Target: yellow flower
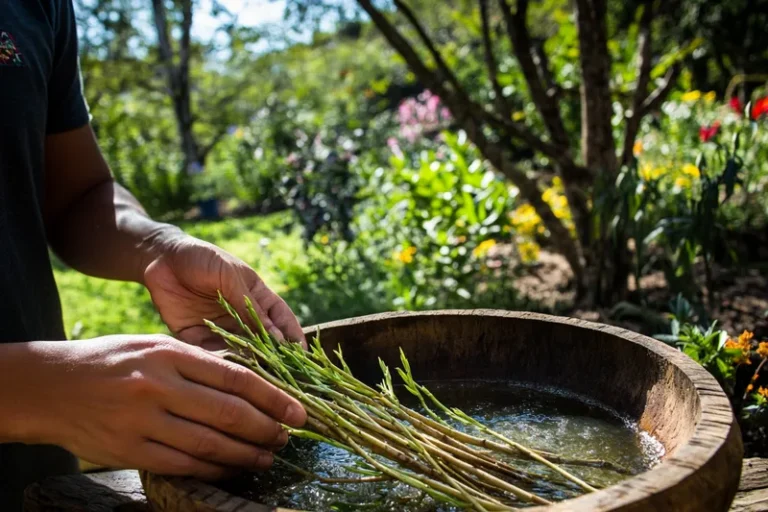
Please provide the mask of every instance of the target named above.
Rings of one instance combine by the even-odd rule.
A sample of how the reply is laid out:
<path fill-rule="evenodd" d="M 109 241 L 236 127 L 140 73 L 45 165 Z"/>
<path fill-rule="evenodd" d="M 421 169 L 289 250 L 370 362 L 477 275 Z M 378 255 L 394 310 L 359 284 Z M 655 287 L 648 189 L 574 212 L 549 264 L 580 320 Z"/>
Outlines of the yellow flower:
<path fill-rule="evenodd" d="M 681 188 L 687 188 L 691 186 L 691 182 L 690 179 L 683 177 L 677 177 L 674 183 L 676 187 Z"/>
<path fill-rule="evenodd" d="M 768 358 L 768 342 L 760 342 L 757 351 L 756 351 L 758 355 L 764 358 Z"/>
<path fill-rule="evenodd" d="M 235 131 L 234 133 L 234 137 L 238 139 L 242 139 L 244 134 L 244 130 L 242 128 L 238 127 Z"/>
<path fill-rule="evenodd" d="M 763 397 L 766 398 L 768 398 L 768 389 L 762 386 L 758 388 L 757 393 Z"/>
<path fill-rule="evenodd" d="M 529 263 L 537 260 L 539 256 L 540 249 L 539 245 L 534 242 L 528 241 L 517 244 L 517 248 L 521 259 L 524 263 Z"/>
<path fill-rule="evenodd" d="M 323 235 L 320 240 L 320 243 L 324 245 L 327 245 L 329 242 L 329 236 L 327 235 Z"/>
<path fill-rule="evenodd" d="M 662 175 L 665 170 L 661 167 L 654 167 L 649 164 L 643 164 L 639 170 L 639 174 L 641 178 L 645 181 L 650 181 L 658 179 Z"/>
<path fill-rule="evenodd" d="M 710 91 L 703 96 L 705 102 L 709 104 L 713 103 L 714 102 L 716 98 L 716 94 L 714 91 Z"/>
<path fill-rule="evenodd" d="M 517 232 L 523 235 L 527 235 L 531 236 L 544 230 L 541 220 L 532 205 L 527 203 L 519 206 L 512 212 L 510 221 Z"/>
<path fill-rule="evenodd" d="M 633 152 L 634 156 L 638 156 L 642 153 L 643 149 L 643 145 L 642 140 L 636 140 L 633 146 Z"/>
<path fill-rule="evenodd" d="M 682 173 L 688 176 L 690 176 L 694 178 L 699 178 L 701 173 L 700 174 L 700 169 L 694 165 L 690 164 L 685 164 L 682 168 Z"/>
<path fill-rule="evenodd" d="M 702 93 L 697 90 L 693 90 L 695 91 L 690 91 L 683 94 L 681 98 L 683 102 L 693 102 L 697 101 L 702 97 Z"/>
<path fill-rule="evenodd" d="M 401 251 L 396 251 L 393 255 L 393 259 L 405 264 L 409 264 L 409 263 L 413 262 L 413 258 L 418 249 L 412 246 L 406 248 Z"/>
<path fill-rule="evenodd" d="M 473 250 L 473 255 L 477 258 L 484 256 L 490 249 L 496 245 L 496 241 L 494 239 L 490 239 L 482 242 Z"/>
<path fill-rule="evenodd" d="M 512 114 L 512 119 L 515 121 L 519 121 L 524 120 L 526 116 L 525 112 L 521 111 L 517 111 Z"/>

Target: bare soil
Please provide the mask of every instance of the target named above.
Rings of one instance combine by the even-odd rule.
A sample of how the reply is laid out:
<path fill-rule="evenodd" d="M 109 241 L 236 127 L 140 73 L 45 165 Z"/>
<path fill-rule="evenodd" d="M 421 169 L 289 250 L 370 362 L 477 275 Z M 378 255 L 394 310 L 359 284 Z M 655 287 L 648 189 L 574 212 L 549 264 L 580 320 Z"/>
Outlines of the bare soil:
<path fill-rule="evenodd" d="M 648 334 L 656 334 L 648 331 L 655 325 L 648 325 L 648 316 L 620 315 L 609 309 L 584 310 L 574 307 L 575 292 L 569 285 L 572 275 L 564 258 L 558 254 L 542 251 L 538 262 L 529 268 L 527 272 L 516 278 L 513 285 L 520 295 L 541 306 L 542 310 L 593 321 L 617 325 Z M 756 339 L 768 339 L 768 275 L 756 269 L 735 270 L 715 267 L 715 281 L 716 299 L 709 312 L 713 320 L 717 321 L 720 327 L 735 335 L 745 330 L 754 331 Z M 663 273 L 659 270 L 640 279 L 640 289 L 647 302 L 649 313 L 663 317 L 668 311 L 668 304 L 673 297 Z M 630 291 L 638 287 L 630 281 Z"/>

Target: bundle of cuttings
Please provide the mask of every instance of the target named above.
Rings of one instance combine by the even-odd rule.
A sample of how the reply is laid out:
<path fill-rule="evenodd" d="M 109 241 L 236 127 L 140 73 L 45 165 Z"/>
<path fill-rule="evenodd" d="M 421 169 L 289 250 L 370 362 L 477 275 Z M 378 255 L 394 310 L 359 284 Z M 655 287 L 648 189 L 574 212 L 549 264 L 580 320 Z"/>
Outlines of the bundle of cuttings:
<path fill-rule="evenodd" d="M 211 330 L 225 339 L 231 350 L 226 357 L 246 367 L 302 403 L 309 416 L 304 429 L 285 427 L 292 436 L 321 442 L 349 452 L 359 457 L 359 463 L 346 469 L 357 474 L 360 478 L 339 479 L 346 484 L 386 480 L 398 481 L 426 493 L 438 502 L 460 508 L 482 511 L 505 511 L 529 504 L 547 505 L 551 502 L 535 493 L 548 480 L 586 494 L 597 488 L 562 467 L 577 465 L 597 466 L 624 473 L 623 469 L 604 461 L 568 459 L 525 447 L 490 428 L 456 408 L 447 407 L 424 386 L 416 382 L 407 359 L 401 349 L 401 366 L 395 370 L 403 382 L 396 388 L 389 368 L 380 360 L 383 378 L 377 389 L 366 384 L 354 376 L 344 359 L 340 348 L 335 351 L 335 361 L 329 357 L 315 336 L 307 351 L 299 344 L 279 341 L 267 333 L 248 298 L 245 302 L 255 333 L 230 304 L 220 297 L 221 304 L 238 323 L 243 334 L 229 332 L 208 321 Z M 417 398 L 421 411 L 404 406 L 395 390 L 405 391 Z M 276 461 L 317 480 L 332 480 L 311 473 L 278 456 Z"/>

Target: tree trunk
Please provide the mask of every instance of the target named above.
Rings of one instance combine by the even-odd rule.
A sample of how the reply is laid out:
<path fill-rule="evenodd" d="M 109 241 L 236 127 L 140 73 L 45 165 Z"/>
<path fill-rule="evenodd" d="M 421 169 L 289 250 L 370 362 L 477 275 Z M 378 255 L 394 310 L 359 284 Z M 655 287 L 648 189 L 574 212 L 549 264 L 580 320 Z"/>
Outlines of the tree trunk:
<path fill-rule="evenodd" d="M 184 157 L 184 169 L 186 173 L 194 172 L 202 166 L 200 147 L 193 132 L 193 119 L 191 105 L 189 74 L 192 16 L 192 0 L 184 0 L 182 6 L 182 12 L 181 35 L 178 54 L 178 66 L 174 62 L 174 53 L 169 33 L 166 8 L 163 0 L 152 0 L 154 19 L 158 41 L 158 47 L 163 68 L 167 77 L 169 92 L 173 105 L 182 153 Z"/>
<path fill-rule="evenodd" d="M 609 192 L 619 170 L 619 164 L 612 126 L 613 102 L 610 86 L 611 58 L 607 46 L 606 20 L 607 10 L 606 0 L 576 0 L 577 22 L 580 51 L 580 64 L 582 73 L 581 96 L 581 142 L 583 156 L 586 166 L 602 179 L 607 186 Z M 588 268 L 586 296 L 580 297 L 592 304 L 608 305 L 624 298 L 628 289 L 630 255 L 628 250 L 626 234 L 621 230 L 610 230 L 611 211 L 603 211 L 596 239 L 590 239 L 588 232 L 581 232 L 579 237 L 588 242 L 585 253 Z M 582 225 L 579 229 L 592 230 L 591 223 Z"/>

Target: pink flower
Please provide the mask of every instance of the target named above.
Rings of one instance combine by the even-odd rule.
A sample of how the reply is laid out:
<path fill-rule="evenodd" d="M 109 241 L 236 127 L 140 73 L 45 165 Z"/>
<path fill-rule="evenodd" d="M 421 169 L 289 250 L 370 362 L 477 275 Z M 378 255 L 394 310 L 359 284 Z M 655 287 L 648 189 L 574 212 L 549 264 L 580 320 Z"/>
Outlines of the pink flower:
<path fill-rule="evenodd" d="M 387 138 L 387 144 L 390 149 L 395 156 L 399 158 L 403 158 L 403 153 L 400 147 L 397 139 L 393 137 Z"/>
<path fill-rule="evenodd" d="M 441 101 L 438 95 L 431 95 L 433 96 L 429 97 L 426 103 L 427 107 L 430 112 L 437 112 L 437 110 L 439 106 Z"/>

